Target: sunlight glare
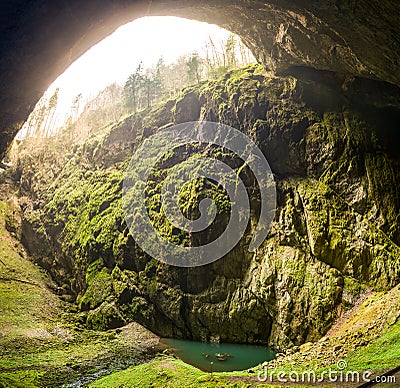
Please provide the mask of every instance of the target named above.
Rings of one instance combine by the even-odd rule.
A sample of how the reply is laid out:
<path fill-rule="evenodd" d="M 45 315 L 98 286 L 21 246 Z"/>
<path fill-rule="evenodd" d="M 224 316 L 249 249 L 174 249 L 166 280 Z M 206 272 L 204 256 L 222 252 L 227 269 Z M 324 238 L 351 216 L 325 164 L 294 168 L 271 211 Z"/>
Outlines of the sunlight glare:
<path fill-rule="evenodd" d="M 58 121 L 62 122 L 69 113 L 72 101 L 77 94 L 82 93 L 83 101 L 91 99 L 100 91 L 113 82 L 123 85 L 128 76 L 133 72 L 142 60 L 144 67 L 149 67 L 157 62 L 161 55 L 166 64 L 173 63 L 178 57 L 195 51 L 202 52 L 209 37 L 217 44 L 228 38 L 230 32 L 215 25 L 176 17 L 164 17 L 143 17 L 120 27 L 111 35 L 90 49 L 75 62 L 50 86 L 45 95 L 47 97 L 51 96 L 56 88 L 60 88 L 57 111 Z"/>

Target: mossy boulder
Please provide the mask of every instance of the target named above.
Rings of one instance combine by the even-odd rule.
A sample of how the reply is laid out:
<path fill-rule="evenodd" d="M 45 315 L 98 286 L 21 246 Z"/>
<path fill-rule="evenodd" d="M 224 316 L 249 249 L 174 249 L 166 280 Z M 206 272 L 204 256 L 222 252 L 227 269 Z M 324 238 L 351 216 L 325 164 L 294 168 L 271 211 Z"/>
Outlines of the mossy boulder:
<path fill-rule="evenodd" d="M 86 323 L 88 328 L 96 330 L 104 330 L 117 328 L 122 326 L 127 323 L 115 303 L 109 302 L 103 302 L 100 306 L 93 310 L 89 311 Z"/>

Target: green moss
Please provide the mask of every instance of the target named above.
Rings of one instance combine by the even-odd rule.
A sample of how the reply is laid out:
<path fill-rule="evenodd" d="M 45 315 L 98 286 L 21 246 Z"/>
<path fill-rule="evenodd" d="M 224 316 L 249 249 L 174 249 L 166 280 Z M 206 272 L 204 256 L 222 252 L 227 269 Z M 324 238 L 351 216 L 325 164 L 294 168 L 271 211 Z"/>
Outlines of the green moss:
<path fill-rule="evenodd" d="M 80 321 L 80 317 L 70 305 L 62 303 L 49 289 L 50 280 L 38 267 L 28 260 L 22 248 L 5 228 L 5 214 L 10 210 L 6 202 L 0 201 L 0 329 L 1 333 L 0 340 L 0 387 L 50 387 L 79 380 L 83 376 L 89 376 L 100 372 L 124 363 L 131 364 L 139 355 L 136 345 L 139 338 L 145 343 L 150 337 L 155 345 L 157 339 L 140 326 L 126 327 L 123 332 L 96 332 L 84 329 Z M 87 277 L 90 284 L 94 284 L 99 278 L 105 275 L 102 271 L 102 262 L 98 261 L 91 264 Z M 107 319 L 107 309 L 103 306 L 102 320 Z M 102 327 L 110 325 L 111 320 Z M 69 312 L 70 307 L 73 312 Z"/>
<path fill-rule="evenodd" d="M 116 302 L 111 302 L 105 301 L 97 308 L 89 312 L 87 318 L 87 327 L 96 330 L 104 330 L 116 328 L 120 327 L 127 323 L 121 314 L 115 303 Z"/>
<path fill-rule="evenodd" d="M 26 216 L 36 233 L 56 249 L 58 278 L 77 294 L 80 309 L 91 309 L 86 318 L 90 327 L 105 328 L 109 325 L 134 319 L 157 328 L 154 316 L 166 316 L 187 336 L 220 331 L 215 324 L 215 305 L 223 304 L 226 336 L 236 341 L 268 340 L 269 328 L 260 328 L 260 323 L 277 316 L 272 334 L 283 346 L 314 339 L 326 332 L 334 319 L 343 289 L 342 276 L 377 289 L 388 289 L 400 280 L 399 249 L 396 245 L 399 213 L 395 164 L 379 146 L 376 131 L 357 118 L 349 105 L 334 93 L 330 97 L 328 88 L 315 82 L 269 74 L 261 66 L 252 65 L 228 72 L 216 80 L 188 87 L 175 99 L 122 119 L 115 125 L 102 127 L 83 144 L 76 143 L 60 156 L 61 144 L 57 139 L 49 155 L 42 151 L 38 155 L 48 168 L 35 165 L 35 173 L 29 181 L 44 185 L 35 190 L 40 200 L 36 210 Z M 226 258 L 215 264 L 226 280 L 216 285 L 216 270 L 204 277 L 201 269 L 185 271 L 160 267 L 139 248 L 128 234 L 121 206 L 122 180 L 133 148 L 141 145 L 153 133 L 174 123 L 180 113 L 196 120 L 199 106 L 201 119 L 221 122 L 239 129 L 254 140 L 269 159 L 278 183 L 278 212 L 269 240 L 264 243 L 272 250 L 250 256 L 246 250 L 256 221 L 259 202 L 256 183 L 247 166 L 233 159 L 227 151 L 193 145 L 172 150 L 162 157 L 146 185 L 138 184 L 131 190 L 146 194 L 146 208 L 155 227 L 163 237 L 175 244 L 187 246 L 200 245 L 221 234 L 228 219 L 231 204 L 225 192 L 212 183 L 199 179 L 183 186 L 177 205 L 187 218 L 196 219 L 199 215 L 198 202 L 209 196 L 217 205 L 217 218 L 208 233 L 190 234 L 176 228 L 166 219 L 161 202 L 162 183 L 174 165 L 189 157 L 215 157 L 233 166 L 248 185 L 253 213 L 248 230 L 242 241 Z M 267 260 L 271 269 L 268 274 L 254 266 L 255 275 L 241 285 L 250 263 L 261 263 Z M 113 148 L 111 139 L 126 129 L 133 139 Z M 182 302 L 188 308 L 184 323 L 171 309 Z M 52 170 L 52 158 L 57 160 L 54 181 L 43 170 Z M 64 257 L 71 260 L 67 268 L 58 268 Z M 30 170 L 32 155 L 28 153 L 24 170 Z M 149 160 L 156 155 L 156 149 L 148 149 Z M 142 219 L 145 214 L 135 214 L 134 221 Z M 343 293 L 349 292 L 347 282 Z"/>
<path fill-rule="evenodd" d="M 94 388 L 123 386 L 127 388 L 132 387 L 176 387 L 231 387 L 248 387 L 249 384 L 242 382 L 231 383 L 224 375 L 216 373 L 212 376 L 197 369 L 177 359 L 166 357 L 162 357 L 152 362 L 134 367 L 123 371 L 117 372 L 88 385 Z"/>
<path fill-rule="evenodd" d="M 373 343 L 365 347 L 360 348 L 350 355 L 347 359 L 349 367 L 353 370 L 370 370 L 379 372 L 389 370 L 398 366 L 400 362 L 400 323 L 399 319 L 396 323 L 389 327 L 389 329 L 378 339 Z"/>
<path fill-rule="evenodd" d="M 7 372 L 0 372 L 0 387 L 25 388 L 34 388 L 38 387 L 38 383 L 44 374 L 44 371 L 30 370 L 28 371 L 21 371 L 17 373 Z"/>
<path fill-rule="evenodd" d="M 58 306 L 58 301 L 47 289 L 46 284 L 49 280 L 41 272 L 37 266 L 27 260 L 26 256 L 18 242 L 13 239 L 5 228 L 5 215 L 11 210 L 5 202 L 0 201 L 0 261 L 0 325 L 3 335 L 13 337 L 22 335 L 27 331 L 40 329 L 43 321 L 51 320 L 55 320 L 57 315 L 57 309 L 50 306 Z M 32 320 L 32 316 L 36 316 L 36 320 Z"/>
<path fill-rule="evenodd" d="M 113 280 L 108 270 L 104 267 L 98 272 L 98 267 L 102 261 L 100 260 L 96 262 L 91 264 L 88 268 L 86 277 L 88 286 L 85 293 L 78 303 L 80 308 L 85 310 L 89 308 L 89 309 L 93 309 L 98 307 L 106 300 L 111 296 L 113 296 Z"/>
<path fill-rule="evenodd" d="M 344 291 L 348 292 L 351 296 L 355 297 L 359 297 L 366 289 L 366 285 L 353 278 L 349 277 L 344 277 Z"/>

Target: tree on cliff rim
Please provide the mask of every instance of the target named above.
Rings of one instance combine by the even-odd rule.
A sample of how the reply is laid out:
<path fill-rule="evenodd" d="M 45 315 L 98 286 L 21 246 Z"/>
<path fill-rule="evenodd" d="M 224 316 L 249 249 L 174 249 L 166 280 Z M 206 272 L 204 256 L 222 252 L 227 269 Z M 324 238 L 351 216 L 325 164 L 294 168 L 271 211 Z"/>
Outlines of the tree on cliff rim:
<path fill-rule="evenodd" d="M 195 52 L 187 59 L 186 64 L 186 69 L 189 83 L 195 82 L 199 83 L 201 78 L 200 76 L 201 70 L 202 61 L 198 53 L 196 52 Z"/>
<path fill-rule="evenodd" d="M 142 69 L 142 62 L 140 62 L 135 72 L 130 75 L 127 80 L 124 87 L 124 92 L 125 104 L 127 108 L 132 108 L 135 114 L 137 110 L 138 101 L 138 97 L 139 91 L 142 85 L 143 78 Z"/>

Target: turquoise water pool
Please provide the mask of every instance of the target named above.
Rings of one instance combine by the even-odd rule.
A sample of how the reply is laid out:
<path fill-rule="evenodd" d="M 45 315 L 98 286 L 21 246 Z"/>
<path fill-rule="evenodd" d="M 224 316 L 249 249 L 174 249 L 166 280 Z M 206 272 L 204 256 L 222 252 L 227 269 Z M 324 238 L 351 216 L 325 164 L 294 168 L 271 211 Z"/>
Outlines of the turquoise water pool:
<path fill-rule="evenodd" d="M 210 372 L 212 367 L 213 371 L 217 372 L 241 370 L 247 369 L 255 366 L 265 361 L 271 360 L 275 358 L 275 352 L 270 348 L 266 346 L 246 345 L 240 344 L 218 343 L 208 343 L 193 341 L 174 339 L 162 339 L 161 343 L 171 349 L 175 355 L 185 362 L 194 366 L 204 371 Z"/>

